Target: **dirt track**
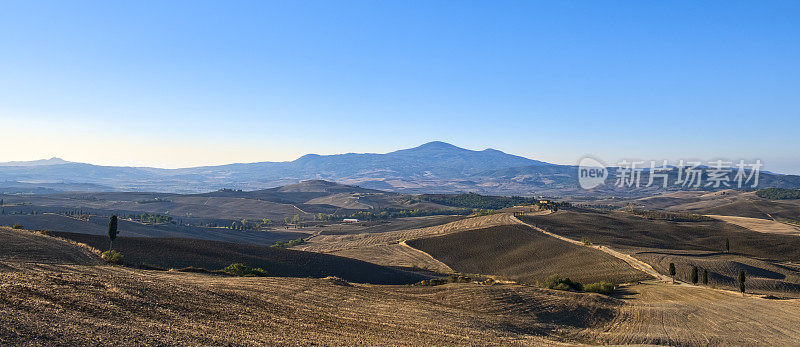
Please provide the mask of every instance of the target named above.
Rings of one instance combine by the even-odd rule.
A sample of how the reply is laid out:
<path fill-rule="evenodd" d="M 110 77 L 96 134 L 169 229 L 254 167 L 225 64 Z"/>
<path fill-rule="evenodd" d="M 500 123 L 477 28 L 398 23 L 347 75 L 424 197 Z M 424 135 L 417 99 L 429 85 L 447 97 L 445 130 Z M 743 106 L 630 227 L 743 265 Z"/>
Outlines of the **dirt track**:
<path fill-rule="evenodd" d="M 502 225 L 514 224 L 518 223 L 510 213 L 499 213 L 491 215 L 468 218 L 440 225 L 421 228 L 341 235 L 320 235 L 311 239 L 309 244 L 296 247 L 301 250 L 328 253 L 353 258 L 386 266 L 395 266 L 418 267 L 447 272 L 451 272 L 447 266 L 428 256 L 421 255 L 418 251 L 412 251 L 398 244 L 402 241 L 443 235 L 462 231 Z"/>
<path fill-rule="evenodd" d="M 563 241 L 578 245 L 596 249 L 624 261 L 634 268 L 662 281 L 673 281 L 670 277 L 660 274 L 648 264 L 631 256 L 612 249 L 610 247 L 599 245 L 587 245 L 582 242 L 548 232 L 531 224 L 525 223 L 514 217 L 513 217 L 518 223 L 527 225 L 538 231 Z"/>
<path fill-rule="evenodd" d="M 290 278 L 239 278 L 97 265 L 90 252 L 68 242 L 19 231 L 0 232 L 0 244 L 23 245 L 33 236 L 38 254 L 46 255 L 40 263 L 37 254 L 24 260 L 18 256 L 23 248 L 9 247 L 17 251 L 0 253 L 0 262 L 7 265 L 6 271 L 0 271 L 0 344 L 123 345 L 271 345 L 276 344 L 387 345 L 555 345 L 561 342 L 631 344 L 718 345 L 797 345 L 800 341 L 800 300 L 770 300 L 694 287 L 685 287 L 653 282 L 625 287 L 618 298 L 513 285 L 452 284 L 434 287 L 350 285 L 324 279 Z"/>

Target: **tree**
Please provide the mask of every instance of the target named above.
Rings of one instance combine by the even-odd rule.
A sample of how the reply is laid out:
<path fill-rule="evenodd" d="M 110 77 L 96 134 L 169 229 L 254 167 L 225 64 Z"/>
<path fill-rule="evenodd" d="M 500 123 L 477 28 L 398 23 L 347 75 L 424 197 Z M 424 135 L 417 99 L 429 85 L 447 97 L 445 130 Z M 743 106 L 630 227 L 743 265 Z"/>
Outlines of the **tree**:
<path fill-rule="evenodd" d="M 726 238 L 726 242 L 725 246 L 726 252 L 730 252 L 730 242 L 729 238 Z"/>
<path fill-rule="evenodd" d="M 745 293 L 745 282 L 746 278 L 745 271 L 743 270 L 739 270 L 738 279 L 739 288 L 740 292 Z"/>
<path fill-rule="evenodd" d="M 703 269 L 702 282 L 704 285 L 708 285 L 708 271 L 705 269 Z"/>
<path fill-rule="evenodd" d="M 300 216 L 297 214 L 292 217 L 292 223 L 297 224 L 300 222 Z"/>
<path fill-rule="evenodd" d="M 113 245 L 113 241 L 115 240 L 118 233 L 118 218 L 116 215 L 112 215 L 110 218 L 108 226 L 108 234 L 110 241 L 109 251 L 110 250 L 111 250 Z"/>
<path fill-rule="evenodd" d="M 697 267 L 693 265 L 692 267 L 691 278 L 692 283 L 696 285 L 698 282 L 698 269 Z"/>
<path fill-rule="evenodd" d="M 676 271 L 674 263 L 670 263 L 669 266 L 669 272 L 670 276 L 673 278 L 673 282 L 674 284 L 675 280 Z"/>

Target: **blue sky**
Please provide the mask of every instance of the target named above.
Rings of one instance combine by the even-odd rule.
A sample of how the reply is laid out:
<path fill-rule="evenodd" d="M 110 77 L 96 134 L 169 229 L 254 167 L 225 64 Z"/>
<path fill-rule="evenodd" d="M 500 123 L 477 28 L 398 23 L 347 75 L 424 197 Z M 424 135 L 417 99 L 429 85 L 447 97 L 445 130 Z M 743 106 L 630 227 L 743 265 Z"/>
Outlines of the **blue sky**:
<path fill-rule="evenodd" d="M 800 2 L 761 1 L 647 2 L 622 1 L 486 2 L 458 1 L 283 1 L 279 2 L 193 1 L 5 1 L 0 16 L 0 114 L 3 126 L 0 161 L 27 160 L 56 156 L 71 160 L 102 164 L 174 167 L 240 162 L 292 160 L 305 153 L 386 152 L 438 139 L 471 149 L 493 148 L 553 163 L 574 164 L 587 153 L 612 164 L 621 158 L 656 159 L 762 159 L 767 170 L 800 174 L 798 130 L 800 119 Z"/>

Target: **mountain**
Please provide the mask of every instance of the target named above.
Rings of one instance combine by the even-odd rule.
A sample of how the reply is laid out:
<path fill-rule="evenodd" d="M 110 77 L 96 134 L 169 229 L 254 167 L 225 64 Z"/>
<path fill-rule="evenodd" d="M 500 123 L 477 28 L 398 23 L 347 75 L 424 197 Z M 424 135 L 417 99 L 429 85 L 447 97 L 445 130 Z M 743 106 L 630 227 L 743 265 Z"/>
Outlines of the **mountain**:
<path fill-rule="evenodd" d="M 658 191 L 658 187 L 628 189 L 614 186 L 615 168 L 609 168 L 606 184 L 590 191 L 583 190 L 578 186 L 577 166 L 556 165 L 505 153 L 496 149 L 474 150 L 465 149 L 444 142 L 434 141 L 412 148 L 399 150 L 383 154 L 369 153 L 353 153 L 330 155 L 307 154 L 293 161 L 246 163 L 176 169 L 104 166 L 70 162 L 56 158 L 29 162 L 13 162 L 0 164 L 0 188 L 0 193 L 44 193 L 56 191 L 136 191 L 178 193 L 194 193 L 213 192 L 219 195 L 229 194 L 229 191 L 216 192 L 221 189 L 259 191 L 261 198 L 277 196 L 282 193 L 269 188 L 282 187 L 304 199 L 319 193 L 333 193 L 325 189 L 339 189 L 333 186 L 325 186 L 331 182 L 360 187 L 366 195 L 372 190 L 377 190 L 411 194 L 472 192 L 495 195 L 604 196 L 634 196 L 651 194 Z M 800 188 L 800 176 L 772 174 L 761 172 L 761 187 Z M 676 181 L 675 172 L 670 172 L 670 181 Z M 348 191 L 343 193 L 351 194 L 360 192 Z"/>
<path fill-rule="evenodd" d="M 0 162 L 0 166 L 21 166 L 25 167 L 32 166 L 55 165 L 71 163 L 60 158 L 54 157 L 53 158 L 30 161 L 20 161 Z"/>
<path fill-rule="evenodd" d="M 0 181 L 12 181 L 26 183 L 52 184 L 56 183 L 69 184 L 79 183 L 106 186 L 114 190 L 129 191 L 153 191 L 191 193 L 213 191 L 223 188 L 254 190 L 293 184 L 303 180 L 325 180 L 348 184 L 355 184 L 368 188 L 396 191 L 447 192 L 472 187 L 472 183 L 464 180 L 476 174 L 490 170 L 527 166 L 546 166 L 550 164 L 490 149 L 479 151 L 465 149 L 444 142 L 434 141 L 414 148 L 399 150 L 385 154 L 365 153 L 353 153 L 330 155 L 309 154 L 288 162 L 269 162 L 247 163 L 177 169 L 162 169 L 142 167 L 127 167 L 105 166 L 68 162 L 56 158 L 32 162 L 12 162 L 0 167 Z"/>

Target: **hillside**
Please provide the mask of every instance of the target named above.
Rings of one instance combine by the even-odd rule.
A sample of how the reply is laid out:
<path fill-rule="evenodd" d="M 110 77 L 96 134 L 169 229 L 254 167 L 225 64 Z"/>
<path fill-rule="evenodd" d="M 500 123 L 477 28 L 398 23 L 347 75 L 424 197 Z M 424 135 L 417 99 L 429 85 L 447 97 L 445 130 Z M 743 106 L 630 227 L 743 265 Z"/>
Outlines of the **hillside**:
<path fill-rule="evenodd" d="M 89 253 L 79 247 L 60 240 L 23 231 L 0 232 L 0 245 L 25 245 L 29 236 L 40 238 L 36 253 L 47 255 L 42 259 L 30 258 L 23 262 L 14 262 L 6 251 L 0 254 L 0 345 L 48 344 L 69 345 L 107 344 L 111 340 L 117 345 L 273 345 L 277 344 L 454 345 L 536 345 L 585 344 L 758 345 L 766 341 L 775 345 L 794 345 L 800 338 L 797 330 L 799 303 L 793 300 L 769 300 L 707 289 L 650 283 L 625 287 L 622 296 L 614 297 L 558 291 L 515 285 L 452 284 L 433 287 L 350 284 L 324 279 L 274 277 L 260 278 L 239 278 L 201 274 L 145 270 L 95 264 L 52 255 Z M 14 246 L 6 249 L 23 250 Z"/>
<path fill-rule="evenodd" d="M 441 185 L 445 191 L 451 191 L 463 185 L 458 182 L 474 174 L 493 169 L 546 164 L 542 162 L 504 153 L 493 149 L 477 151 L 460 148 L 443 142 L 435 141 L 414 148 L 399 150 L 383 154 L 365 153 L 354 153 L 330 155 L 309 154 L 289 162 L 264 162 L 176 169 L 164 169 L 141 167 L 124 167 L 102 166 L 80 163 L 39 161 L 34 164 L 10 162 L 0 166 L 0 181 L 72 182 L 105 186 L 115 190 L 155 191 L 185 193 L 209 192 L 223 188 L 255 190 L 286 185 L 303 180 L 320 179 L 387 190 L 403 190 L 410 185 L 422 187 L 426 190 L 434 190 Z"/>
<path fill-rule="evenodd" d="M 148 225 L 132 222 L 125 220 L 120 220 L 119 225 L 120 235 L 128 237 L 179 238 L 188 238 L 229 242 L 236 243 L 248 243 L 265 245 L 272 244 L 278 241 L 286 241 L 302 237 L 308 234 L 289 231 L 245 231 L 214 228 L 179 226 L 172 224 Z M 75 232 L 102 236 L 107 234 L 108 217 L 90 217 L 88 221 L 54 214 L 39 214 L 35 215 L 0 215 L 0 226 L 11 226 L 15 224 L 19 224 L 31 230 L 46 230 L 60 232 Z"/>
<path fill-rule="evenodd" d="M 0 163 L 0 185 L 0 193 L 48 193 L 54 191 L 151 191 L 175 193 L 201 193 L 226 189 L 256 191 L 293 184 L 305 180 L 323 180 L 373 189 L 411 194 L 473 192 L 490 195 L 531 195 L 599 197 L 612 195 L 616 196 L 641 197 L 661 192 L 657 184 L 648 188 L 615 187 L 616 167 L 610 167 L 606 184 L 589 191 L 579 188 L 577 177 L 578 171 L 575 165 L 556 165 L 505 153 L 496 149 L 470 150 L 439 141 L 434 141 L 416 147 L 384 153 L 353 153 L 326 155 L 308 154 L 292 161 L 245 163 L 174 169 L 102 166 L 62 161 L 57 159 L 23 162 Z M 800 188 L 800 176 L 760 172 L 759 187 Z M 670 182 L 677 180 L 677 170 L 673 167 L 669 173 Z M 320 193 L 316 187 L 308 190 L 297 189 L 295 193 Z M 278 191 L 262 191 L 261 196 L 269 197 Z M 648 174 L 646 170 L 642 177 L 646 182 Z M 673 185 L 670 190 L 684 189 Z"/>
<path fill-rule="evenodd" d="M 464 231 L 447 235 L 413 240 L 407 242 L 410 246 L 420 249 L 446 264 L 458 272 L 497 275 L 523 283 L 534 284 L 541 283 L 549 276 L 556 274 L 584 283 L 604 282 L 621 283 L 650 279 L 647 275 L 631 267 L 626 263 L 602 252 L 588 248 L 571 244 L 543 234 L 523 225 L 505 225 L 494 227 Z"/>
<path fill-rule="evenodd" d="M 741 269 L 747 273 L 749 291 L 774 294 L 779 296 L 800 297 L 800 278 L 797 263 L 800 258 L 800 236 L 758 232 L 718 220 L 691 222 L 675 222 L 648 219 L 622 212 L 608 212 L 581 210 L 561 210 L 549 215 L 520 217 L 525 222 L 561 236 L 576 240 L 590 240 L 593 244 L 606 245 L 646 262 L 662 274 L 667 274 L 670 261 L 676 265 L 678 278 L 685 281 L 689 279 L 689 271 L 693 265 L 709 271 L 709 284 L 734 290 L 736 276 Z M 725 252 L 726 239 L 730 241 L 730 252 Z"/>
<path fill-rule="evenodd" d="M 212 270 L 221 269 L 233 263 L 241 263 L 254 268 L 263 268 L 272 276 L 293 277 L 318 277 L 335 276 L 358 283 L 393 284 L 407 284 L 419 281 L 427 277 L 411 273 L 352 259 L 324 254 L 247 244 L 236 244 L 223 242 L 191 239 L 119 237 L 114 244 L 114 249 L 122 252 L 125 257 L 125 262 L 134 265 L 144 265 L 166 269 L 177 269 L 189 267 L 196 267 Z M 108 238 L 104 236 L 73 233 L 55 233 L 57 236 L 89 245 L 98 249 L 108 249 Z"/>

